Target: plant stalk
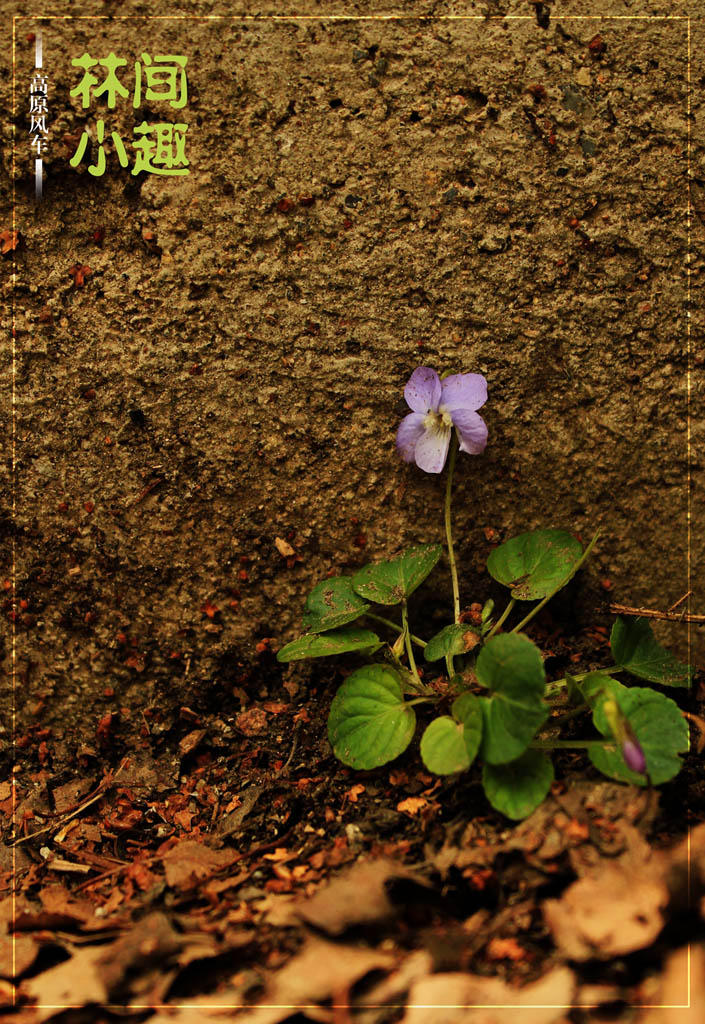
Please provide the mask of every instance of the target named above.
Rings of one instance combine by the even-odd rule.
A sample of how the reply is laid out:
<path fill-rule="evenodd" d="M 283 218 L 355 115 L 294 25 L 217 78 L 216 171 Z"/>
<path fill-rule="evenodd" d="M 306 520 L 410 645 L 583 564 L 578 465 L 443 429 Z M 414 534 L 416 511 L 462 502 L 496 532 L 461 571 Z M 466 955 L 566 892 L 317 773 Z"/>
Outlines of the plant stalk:
<path fill-rule="evenodd" d="M 520 632 L 524 627 L 552 598 L 562 587 L 566 585 L 579 569 L 588 557 L 596 543 L 600 533 L 598 529 L 578 561 L 567 576 L 527 614 L 523 620 L 510 631 L 514 633 Z"/>
<path fill-rule="evenodd" d="M 504 623 L 510 613 L 516 602 L 516 598 L 510 598 L 510 599 L 505 609 L 500 617 L 487 635 L 486 640 L 490 639 Z"/>
<path fill-rule="evenodd" d="M 413 676 L 419 686 L 423 688 L 423 684 L 419 676 L 414 656 L 409 629 L 408 619 L 407 600 L 402 601 L 402 625 L 406 650 L 410 668 Z"/>
<path fill-rule="evenodd" d="M 375 614 L 376 613 L 365 612 L 364 616 L 385 625 L 398 633 L 403 632 L 403 627 L 400 625 L 382 616 Z M 425 648 L 427 646 L 426 642 L 412 634 L 410 634 L 411 641 L 421 648 Z"/>
<path fill-rule="evenodd" d="M 459 445 L 454 433 L 451 441 L 445 499 L 445 526 L 449 564 L 450 568 L 454 603 L 454 623 L 460 623 L 460 600 L 457 567 L 454 552 L 452 532 L 451 513 L 452 484 L 457 453 Z"/>
<path fill-rule="evenodd" d="M 528 745 L 533 749 L 545 749 L 547 750 L 560 748 L 563 749 L 588 749 L 594 747 L 604 747 L 615 748 L 617 744 L 613 741 L 605 740 L 586 740 L 582 741 L 576 740 L 535 740 Z"/>
<path fill-rule="evenodd" d="M 620 666 L 614 665 L 606 668 L 594 669 L 572 676 L 572 679 L 578 682 L 590 675 L 597 672 L 604 674 L 608 674 L 612 672 L 622 671 Z M 553 696 L 567 686 L 568 682 L 567 677 L 549 682 L 547 685 L 547 690 L 545 696 L 546 698 Z"/>

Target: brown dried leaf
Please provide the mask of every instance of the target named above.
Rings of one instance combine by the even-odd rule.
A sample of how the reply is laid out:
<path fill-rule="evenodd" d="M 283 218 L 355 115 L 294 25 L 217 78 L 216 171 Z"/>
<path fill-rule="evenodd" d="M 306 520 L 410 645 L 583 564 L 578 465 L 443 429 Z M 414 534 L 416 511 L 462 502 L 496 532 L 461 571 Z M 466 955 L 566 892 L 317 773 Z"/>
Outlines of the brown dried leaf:
<path fill-rule="evenodd" d="M 77 805 L 86 794 L 93 788 L 90 778 L 76 778 L 52 790 L 55 811 L 59 813 L 63 813 Z"/>
<path fill-rule="evenodd" d="M 185 839 L 169 849 L 162 858 L 165 870 L 167 884 L 172 888 L 189 889 L 218 871 L 231 865 L 239 857 L 234 850 L 215 850 L 195 840 Z"/>
<path fill-rule="evenodd" d="M 516 1018 L 523 1024 L 558 1024 L 565 1018 L 565 1010 L 571 1008 L 575 986 L 574 976 L 568 968 L 560 966 L 537 981 L 520 989 L 513 988 L 498 978 L 482 977 L 464 973 L 441 973 L 424 978 L 414 984 L 409 992 L 408 1007 L 401 1024 L 467 1024 L 506 1024 L 512 1007 L 521 1008 L 521 1015 Z"/>
<path fill-rule="evenodd" d="M 0 231 L 0 250 L 4 256 L 17 249 L 22 241 L 21 236 L 19 232 L 15 230 L 4 229 Z"/>
<path fill-rule="evenodd" d="M 12 936 L 3 934 L 0 938 L 0 978 L 8 979 L 17 978 L 32 965 L 41 947 L 31 936 L 21 935 Z"/>
<path fill-rule="evenodd" d="M 310 938 L 301 951 L 284 966 L 274 977 L 261 1006 L 256 1007 L 238 1016 L 238 1024 L 277 1024 L 291 1016 L 294 1007 L 314 1003 L 320 1003 L 344 992 L 372 970 L 390 970 L 396 961 L 390 953 L 334 943 L 318 938 Z"/>
<path fill-rule="evenodd" d="M 423 807 L 427 806 L 428 802 L 424 797 L 408 797 L 397 804 L 396 809 L 397 811 L 406 813 L 414 817 Z"/>
<path fill-rule="evenodd" d="M 179 750 L 182 758 L 197 748 L 208 732 L 206 729 L 195 729 L 184 736 L 179 743 Z"/>
<path fill-rule="evenodd" d="M 640 874 L 620 863 L 606 865 L 596 876 L 585 876 L 569 887 L 560 899 L 548 900 L 544 903 L 544 915 L 557 945 L 568 958 L 579 961 L 596 958 L 605 960 L 650 946 L 664 926 L 663 910 L 668 905 L 668 893 L 665 882 L 645 866 Z"/>
<path fill-rule="evenodd" d="M 122 1001 L 132 996 L 142 994 L 160 1000 L 173 980 L 168 968 L 175 964 L 185 942 L 185 938 L 175 930 L 164 913 L 154 911 L 139 921 L 111 945 L 101 948 L 102 955 L 97 963 L 101 971 L 101 981 L 105 986 L 111 1000 Z"/>
<path fill-rule="evenodd" d="M 705 1002 L 705 948 L 701 945 L 681 948 L 673 953 L 667 959 L 661 981 L 660 989 L 649 1000 L 653 1005 L 647 1009 L 636 1019 L 635 1024 L 701 1024 Z"/>
<path fill-rule="evenodd" d="M 77 1005 L 102 1004 L 108 1002 L 108 991 L 104 980 L 102 959 L 105 955 L 105 947 L 82 946 L 76 948 L 73 957 L 22 983 L 21 992 L 42 1005 L 35 1009 L 35 1020 L 41 1022 L 64 1012 L 64 1008 Z"/>
<path fill-rule="evenodd" d="M 54 914 L 63 915 L 81 923 L 86 923 L 95 919 L 95 907 L 90 900 L 76 897 L 62 885 L 55 884 L 44 887 L 38 894 L 44 911 Z"/>
<path fill-rule="evenodd" d="M 317 892 L 307 901 L 297 908 L 299 918 L 332 935 L 339 935 L 352 926 L 375 923 L 395 915 L 396 910 L 387 893 L 387 883 L 394 879 L 407 879 L 427 888 L 425 880 L 400 864 L 390 860 L 381 859 L 372 861 L 360 861 Z"/>

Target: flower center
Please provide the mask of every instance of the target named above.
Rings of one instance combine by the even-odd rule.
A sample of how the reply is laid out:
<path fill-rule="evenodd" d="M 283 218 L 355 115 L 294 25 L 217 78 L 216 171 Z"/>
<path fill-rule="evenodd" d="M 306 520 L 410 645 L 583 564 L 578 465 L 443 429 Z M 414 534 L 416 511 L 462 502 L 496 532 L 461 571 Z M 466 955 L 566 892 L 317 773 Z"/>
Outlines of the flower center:
<path fill-rule="evenodd" d="M 451 413 L 443 406 L 440 406 L 437 411 L 429 411 L 426 415 L 424 422 L 424 427 L 428 430 L 434 430 L 443 431 L 451 428 L 453 424 Z"/>

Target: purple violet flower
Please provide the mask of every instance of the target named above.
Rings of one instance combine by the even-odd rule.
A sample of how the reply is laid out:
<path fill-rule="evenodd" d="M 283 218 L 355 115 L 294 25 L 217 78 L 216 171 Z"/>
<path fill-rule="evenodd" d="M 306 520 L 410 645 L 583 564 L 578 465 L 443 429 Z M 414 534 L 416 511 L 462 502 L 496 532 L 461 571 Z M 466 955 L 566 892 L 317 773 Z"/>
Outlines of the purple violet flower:
<path fill-rule="evenodd" d="M 632 736 L 625 739 L 622 745 L 622 754 L 625 762 L 631 770 L 643 775 L 646 774 L 646 760 L 642 749 L 637 739 Z"/>
<path fill-rule="evenodd" d="M 457 431 L 461 451 L 471 454 L 479 454 L 484 451 L 487 441 L 487 427 L 476 411 L 487 401 L 487 382 L 481 374 L 457 374 L 446 377 L 442 382 L 434 368 L 419 367 L 412 374 L 404 390 L 405 399 L 412 411 L 402 420 L 397 433 L 397 448 L 405 462 L 415 462 L 418 467 L 427 473 L 440 473 L 446 463 L 453 426 Z"/>

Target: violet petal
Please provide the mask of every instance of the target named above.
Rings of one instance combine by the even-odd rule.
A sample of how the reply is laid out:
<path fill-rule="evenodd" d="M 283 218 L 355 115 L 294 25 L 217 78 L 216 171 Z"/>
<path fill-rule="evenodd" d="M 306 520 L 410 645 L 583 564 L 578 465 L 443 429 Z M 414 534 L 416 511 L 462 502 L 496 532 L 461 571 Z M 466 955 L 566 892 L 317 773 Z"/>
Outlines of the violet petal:
<path fill-rule="evenodd" d="M 479 374 L 470 373 L 450 375 L 442 381 L 442 391 L 441 402 L 446 409 L 451 412 L 461 408 L 474 411 L 481 407 L 487 400 L 487 383 L 485 377 Z"/>
<path fill-rule="evenodd" d="M 622 754 L 626 764 L 631 770 L 641 774 L 646 774 L 646 760 L 644 754 L 640 745 L 635 738 L 627 738 L 622 745 Z"/>
<path fill-rule="evenodd" d="M 439 423 L 425 429 L 416 445 L 415 454 L 416 465 L 427 473 L 440 473 L 444 467 L 449 448 L 452 428 L 443 426 Z"/>
<path fill-rule="evenodd" d="M 458 432 L 460 443 L 460 450 L 469 454 L 480 454 L 485 450 L 488 435 L 487 426 L 478 413 L 464 409 L 456 409 L 452 414 L 453 423 Z"/>
<path fill-rule="evenodd" d="M 425 415 L 421 413 L 409 413 L 401 422 L 397 431 L 396 446 L 403 460 L 407 462 L 414 462 L 416 445 L 424 432 Z"/>
<path fill-rule="evenodd" d="M 440 378 L 435 370 L 429 367 L 418 367 L 412 374 L 404 389 L 404 395 L 408 405 L 415 413 L 424 413 L 437 410 L 441 397 L 442 391 Z"/>

